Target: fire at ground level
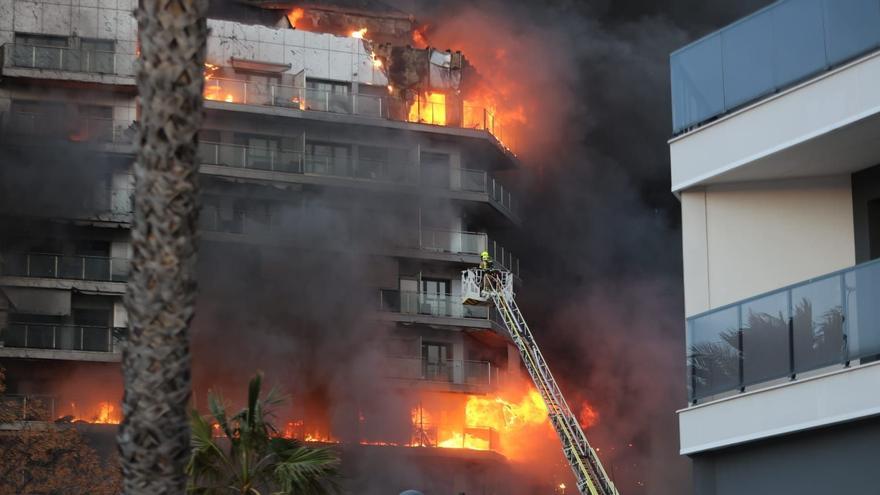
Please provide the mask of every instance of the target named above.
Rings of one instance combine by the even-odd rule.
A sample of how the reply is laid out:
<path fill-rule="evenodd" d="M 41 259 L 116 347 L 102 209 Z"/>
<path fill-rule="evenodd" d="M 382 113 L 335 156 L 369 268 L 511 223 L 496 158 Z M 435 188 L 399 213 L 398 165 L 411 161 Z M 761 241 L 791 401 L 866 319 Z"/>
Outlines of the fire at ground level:
<path fill-rule="evenodd" d="M 519 380 L 490 393 L 474 394 L 429 391 L 416 387 L 390 388 L 381 400 L 387 407 L 373 405 L 354 411 L 314 397 L 300 398 L 294 397 L 276 411 L 277 434 L 311 444 L 339 449 L 342 456 L 346 490 L 350 493 L 391 493 L 409 488 L 437 494 L 548 494 L 561 483 L 572 486 L 573 479 L 560 451 L 557 439 L 547 419 L 547 411 L 537 392 L 525 380 Z M 43 422 L 59 427 L 76 427 L 104 457 L 115 455 L 114 434 L 121 417 L 119 405 L 122 389 L 117 363 L 72 363 L 60 361 L 16 360 L 0 363 L 14 379 L 9 382 L 3 404 L 21 412 L 20 418 L 35 424 Z M 204 406 L 204 391 L 197 391 L 194 398 L 195 406 Z M 234 395 L 226 395 L 234 410 L 241 406 Z"/>

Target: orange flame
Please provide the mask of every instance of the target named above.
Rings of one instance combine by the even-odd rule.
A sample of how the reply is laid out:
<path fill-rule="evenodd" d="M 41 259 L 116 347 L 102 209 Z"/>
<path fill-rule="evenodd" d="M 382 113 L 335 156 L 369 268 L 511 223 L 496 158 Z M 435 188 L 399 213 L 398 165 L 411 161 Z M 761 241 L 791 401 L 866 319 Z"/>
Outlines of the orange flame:
<path fill-rule="evenodd" d="M 597 424 L 599 420 L 599 414 L 597 410 L 591 406 L 588 402 L 584 401 L 581 406 L 580 411 L 578 416 L 581 427 L 585 430 Z"/>
<path fill-rule="evenodd" d="M 305 13 L 304 14 L 304 9 L 297 7 L 292 10 L 287 14 L 287 18 L 289 21 L 292 28 L 297 28 L 297 22 L 303 18 Z"/>
<path fill-rule="evenodd" d="M 215 78 L 221 68 L 215 64 L 205 63 L 205 76 L 204 97 L 206 100 L 221 101 L 232 103 L 236 102 L 234 95 L 230 93 L 223 94 L 224 90 L 222 82 Z"/>
<path fill-rule="evenodd" d="M 74 422 L 86 422 L 96 424 L 120 424 L 121 420 L 121 412 L 117 406 L 110 402 L 102 401 L 91 407 L 79 407 L 76 402 L 70 402 L 70 412 L 67 414 L 61 414 L 61 417 L 68 416 L 72 416 Z"/>
<path fill-rule="evenodd" d="M 410 107 L 407 120 L 410 122 L 418 122 L 436 125 L 447 125 L 446 110 L 446 94 L 437 92 L 428 92 L 427 94 L 421 95 L 414 101 Z"/>
<path fill-rule="evenodd" d="M 361 28 L 361 29 L 354 31 L 353 30 L 350 34 L 350 38 L 351 37 L 359 39 L 364 39 L 365 36 L 367 32 L 367 28 Z"/>

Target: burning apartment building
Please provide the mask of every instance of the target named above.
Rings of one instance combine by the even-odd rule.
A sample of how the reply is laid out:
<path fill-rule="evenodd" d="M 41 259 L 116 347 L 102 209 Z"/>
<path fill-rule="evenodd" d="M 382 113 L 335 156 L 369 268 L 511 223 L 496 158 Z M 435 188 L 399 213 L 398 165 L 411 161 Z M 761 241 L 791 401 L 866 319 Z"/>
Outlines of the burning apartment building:
<path fill-rule="evenodd" d="M 251 2 L 220 2 L 213 10 L 205 73 L 206 118 L 200 137 L 201 183 L 200 296 L 193 331 L 194 407 L 200 407 L 208 390 L 219 390 L 232 400 L 257 369 L 292 398 L 277 415 L 284 435 L 342 448 L 350 493 L 382 493 L 414 487 L 429 493 L 527 493 L 528 482 L 512 488 L 511 464 L 537 454 L 548 460 L 543 486 L 552 487 L 548 472 L 566 472 L 540 396 L 523 381 L 517 354 L 492 309 L 461 304 L 459 274 L 487 250 L 498 265 L 519 276 L 520 260 L 507 249 L 520 226 L 516 197 L 504 181 L 517 171 L 516 129 L 499 119 L 500 96 L 463 54 L 430 47 L 412 17 L 379 3 Z M 6 370 L 8 400 L 19 401 L 23 419 L 118 424 L 121 381 L 118 368 L 128 320 L 122 302 L 128 270 L 133 162 L 139 110 L 134 76 L 138 51 L 134 0 L 96 3 L 0 2 L 0 67 L 2 279 L 0 363 Z M 28 404 L 37 401 L 49 417 L 32 417 Z"/>

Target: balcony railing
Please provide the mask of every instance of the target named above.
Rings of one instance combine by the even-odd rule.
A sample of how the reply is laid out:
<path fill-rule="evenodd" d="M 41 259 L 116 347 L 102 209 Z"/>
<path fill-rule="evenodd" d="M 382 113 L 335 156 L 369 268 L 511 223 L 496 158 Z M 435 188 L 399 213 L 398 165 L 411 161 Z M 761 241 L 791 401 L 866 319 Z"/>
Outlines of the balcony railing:
<path fill-rule="evenodd" d="M 9 323 L 2 333 L 3 347 L 20 348 L 100 352 L 116 352 L 121 335 L 124 329 L 111 327 L 65 324 L 54 325 L 48 324 L 24 323 Z"/>
<path fill-rule="evenodd" d="M 796 379 L 800 374 L 828 367 L 847 365 L 856 360 L 877 357 L 880 351 L 880 259 L 761 295 L 688 318 L 687 344 L 689 379 L 689 395 L 692 402 L 715 395 L 743 390 L 747 387 L 781 379 Z"/>
<path fill-rule="evenodd" d="M 487 387 L 493 384 L 493 380 L 495 373 L 490 362 L 484 361 L 458 360 L 451 360 L 432 362 L 426 359 L 417 357 L 393 357 L 388 360 L 387 376 L 391 378 L 440 382 L 481 387 Z"/>
<path fill-rule="evenodd" d="M 782 0 L 673 53 L 670 58 L 672 95 L 673 131 L 679 133 L 703 122 L 791 86 L 816 74 L 880 47 L 880 9 L 875 1 L 805 0 Z"/>
<path fill-rule="evenodd" d="M 121 258 L 37 253 L 10 253 L 5 256 L 3 268 L 3 274 L 9 276 L 31 277 L 96 281 L 125 282 L 128 278 L 130 260 Z"/>
<path fill-rule="evenodd" d="M 431 251 L 464 254 L 472 254 L 477 255 L 486 250 L 488 243 L 487 234 L 481 233 L 427 229 L 421 229 L 420 235 L 419 247 L 424 250 Z"/>
<path fill-rule="evenodd" d="M 137 57 L 133 54 L 126 54 L 107 51 L 86 50 L 74 48 L 41 46 L 6 43 L 4 47 L 4 58 L 6 67 L 28 68 L 54 70 L 69 72 L 116 75 L 129 77 L 134 75 L 134 64 Z"/>
<path fill-rule="evenodd" d="M 420 234 L 420 242 L 419 247 L 424 250 L 450 253 L 478 255 L 484 251 L 488 251 L 498 267 L 507 269 L 519 277 L 519 259 L 512 255 L 510 251 L 496 241 L 489 238 L 487 234 L 481 233 L 427 229 L 421 229 Z"/>
<path fill-rule="evenodd" d="M 448 295 L 419 292 L 413 292 L 390 289 L 380 289 L 379 309 L 383 311 L 404 314 L 456 318 L 479 319 L 488 320 L 491 315 L 488 307 L 465 305 L 461 303 L 461 296 L 452 294 Z"/>
<path fill-rule="evenodd" d="M 353 93 L 342 93 L 319 89 L 221 78 L 209 77 L 205 83 L 204 99 L 251 105 L 264 105 L 316 111 L 359 115 L 373 117 L 386 117 L 388 113 L 384 97 Z"/>
<path fill-rule="evenodd" d="M 38 395 L 4 394 L 0 396 L 0 408 L 8 415 L 7 418 L 16 421 L 48 421 L 56 419 L 56 397 L 49 395 Z"/>
<path fill-rule="evenodd" d="M 131 144 L 134 139 L 135 133 L 132 121 L 119 121 L 108 118 L 68 116 L 50 112 L 38 113 L 12 111 L 0 113 L 0 119 L 4 136 L 15 138 L 36 138 L 74 142 L 105 143 L 116 143 Z"/>
<path fill-rule="evenodd" d="M 418 176 L 422 185 L 429 188 L 458 191 L 485 193 L 491 202 L 513 215 L 518 215 L 511 191 L 486 171 L 450 167 L 422 166 L 420 172 L 414 164 L 389 162 L 364 159 L 344 159 L 327 155 L 307 153 L 302 151 L 256 147 L 225 143 L 201 142 L 199 150 L 199 158 L 203 164 L 217 165 L 248 169 L 357 179 L 398 184 L 415 184 Z"/>
<path fill-rule="evenodd" d="M 486 131 L 508 148 L 512 148 L 513 134 L 505 129 L 496 113 L 484 107 L 467 104 L 462 105 L 461 114 L 451 104 L 423 102 L 420 95 L 408 110 L 391 112 L 389 97 L 359 93 L 341 92 L 330 90 L 220 78 L 208 76 L 205 85 L 204 97 L 208 100 L 253 105 L 263 105 L 290 108 L 301 110 L 357 115 L 395 120 Z"/>
<path fill-rule="evenodd" d="M 232 144 L 205 142 L 200 143 L 199 156 L 202 163 L 248 169 L 327 176 L 396 183 L 414 183 L 413 166 L 403 163 L 393 163 L 363 159 L 353 160 L 344 160 L 327 155 L 313 154 L 300 151 L 253 147 Z"/>

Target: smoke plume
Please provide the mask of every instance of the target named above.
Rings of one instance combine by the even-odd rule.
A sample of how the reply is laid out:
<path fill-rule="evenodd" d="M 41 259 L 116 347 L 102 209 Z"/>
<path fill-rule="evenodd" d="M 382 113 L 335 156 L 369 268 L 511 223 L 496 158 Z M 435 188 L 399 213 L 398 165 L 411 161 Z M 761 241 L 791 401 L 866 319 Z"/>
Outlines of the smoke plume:
<path fill-rule="evenodd" d="M 676 411 L 685 404 L 684 336 L 679 207 L 670 190 L 667 139 L 671 136 L 668 61 L 669 52 L 769 2 L 763 1 L 710 3 L 687 0 L 610 2 L 594 1 L 505 2 L 486 0 L 476 2 L 400 2 L 401 6 L 416 9 L 430 45 L 459 50 L 497 85 L 509 105 L 526 117 L 517 144 L 525 169 L 520 175 L 520 191 L 526 203 L 524 235 L 516 248 L 524 259 L 521 305 L 573 409 L 578 411 L 585 400 L 599 415 L 587 433 L 623 494 L 681 494 L 690 492 L 689 461 L 679 456 Z"/>

